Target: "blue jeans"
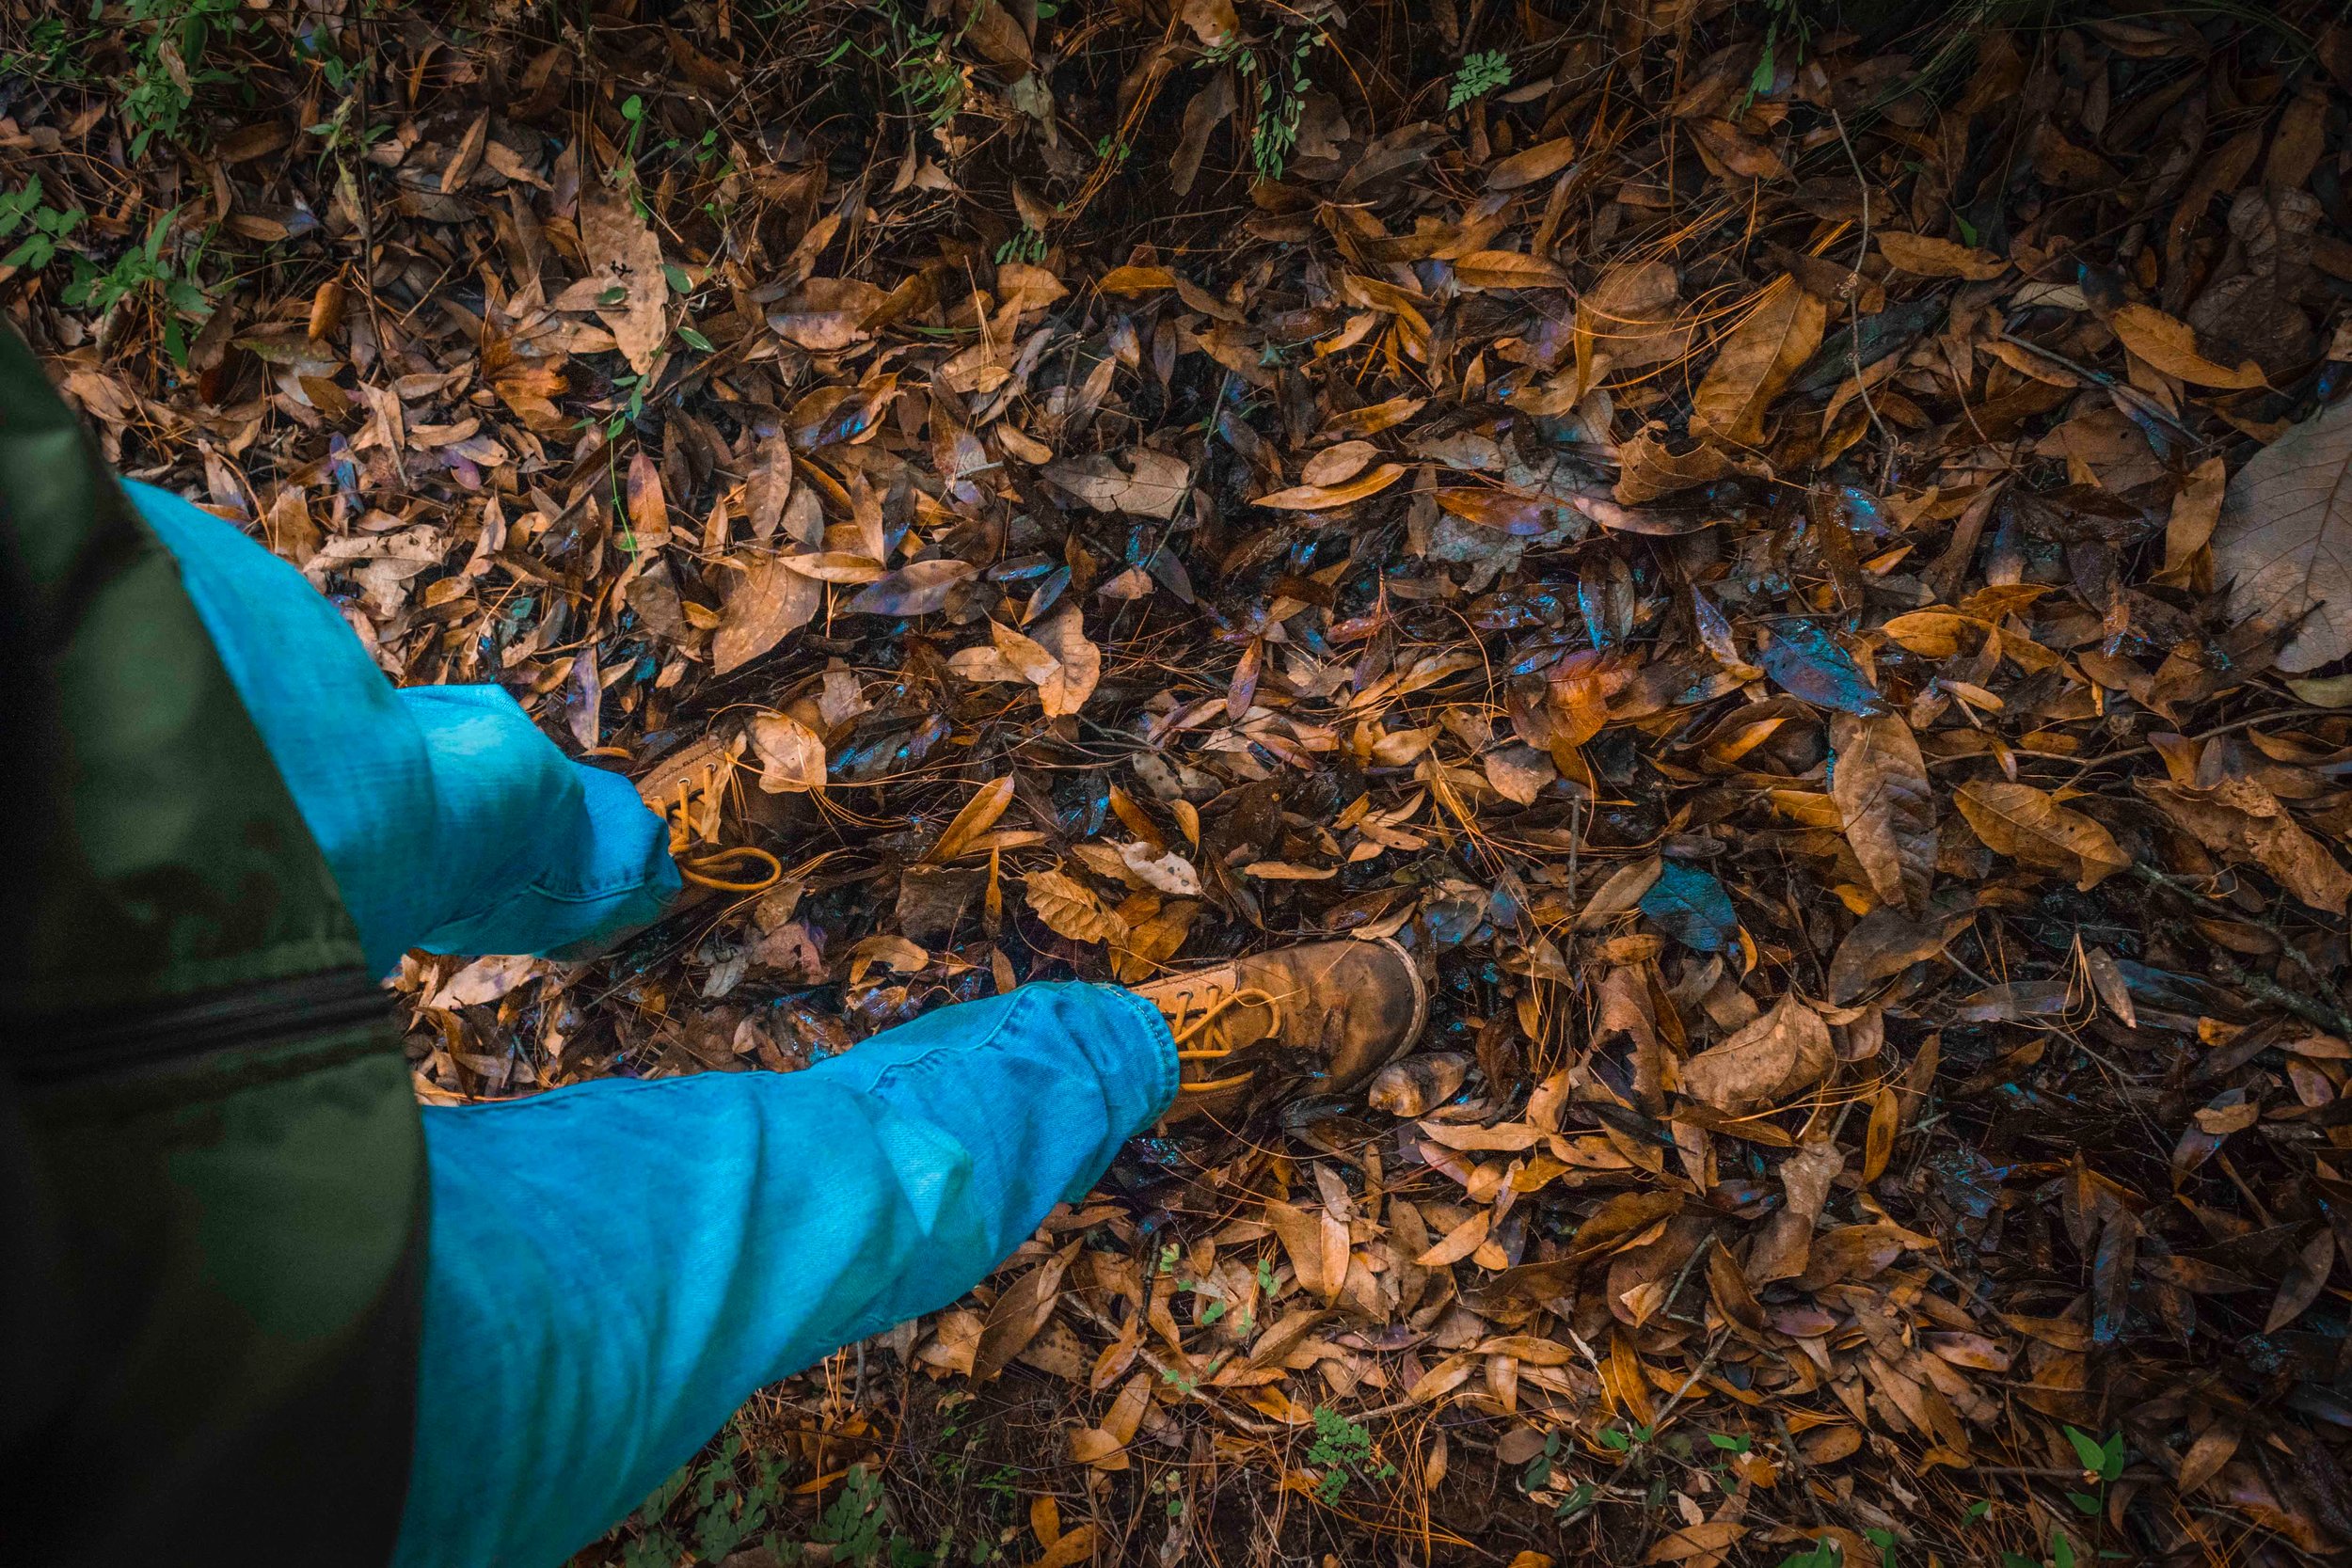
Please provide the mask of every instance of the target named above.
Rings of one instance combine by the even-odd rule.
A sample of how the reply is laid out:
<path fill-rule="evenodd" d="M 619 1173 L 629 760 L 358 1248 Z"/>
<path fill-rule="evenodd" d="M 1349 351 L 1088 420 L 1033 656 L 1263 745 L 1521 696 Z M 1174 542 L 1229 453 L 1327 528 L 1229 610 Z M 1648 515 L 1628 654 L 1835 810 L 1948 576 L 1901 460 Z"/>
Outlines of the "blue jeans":
<path fill-rule="evenodd" d="M 707 1440 L 748 1393 L 849 1343 L 954 1301 L 1028 1237 L 1055 1203 L 1085 1195 L 1125 1138 L 1152 1123 L 1174 1097 L 1178 1065 L 1166 1023 L 1146 1002 L 1115 987 L 1040 985 L 932 1013 L 803 1071 L 594 1082 L 496 1105 L 424 1108 L 432 1201 L 416 1435 L 399 1568 L 549 1568 L 605 1530 Z M 655 918 L 679 887 L 660 825 L 624 779 L 568 761 L 499 688 L 391 689 L 334 610 L 295 571 L 221 521 L 166 493 L 132 483 L 133 499 L 176 558 L 198 610 L 342 890 L 372 963 L 388 971 L 405 949 L 537 954 L 594 942 Z"/>

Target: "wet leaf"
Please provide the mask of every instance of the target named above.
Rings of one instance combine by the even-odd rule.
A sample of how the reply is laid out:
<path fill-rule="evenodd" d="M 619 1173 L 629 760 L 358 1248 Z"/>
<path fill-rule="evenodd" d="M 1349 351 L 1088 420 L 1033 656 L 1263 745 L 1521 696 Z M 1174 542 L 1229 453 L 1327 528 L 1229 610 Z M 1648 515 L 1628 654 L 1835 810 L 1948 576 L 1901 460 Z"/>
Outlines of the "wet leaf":
<path fill-rule="evenodd" d="M 1883 711 L 1883 704 L 1858 664 L 1825 630 L 1809 621 L 1782 621 L 1772 626 L 1757 655 L 1757 661 L 1775 684 L 1790 693 L 1819 706 L 1867 718 Z"/>
<path fill-rule="evenodd" d="M 1736 943 L 1740 924 L 1738 915 L 1721 881 L 1705 868 L 1668 859 L 1638 903 L 1642 913 L 1685 945 L 1700 952 L 1721 952 Z"/>

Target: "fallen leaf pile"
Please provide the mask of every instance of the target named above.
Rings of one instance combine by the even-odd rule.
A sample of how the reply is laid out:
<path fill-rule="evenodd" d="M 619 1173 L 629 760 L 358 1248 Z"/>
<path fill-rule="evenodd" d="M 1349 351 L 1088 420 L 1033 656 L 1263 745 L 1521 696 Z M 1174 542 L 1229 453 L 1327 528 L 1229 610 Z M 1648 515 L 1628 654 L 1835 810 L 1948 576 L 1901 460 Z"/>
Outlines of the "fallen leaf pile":
<path fill-rule="evenodd" d="M 77 71 L 14 55 L 0 85 L 0 185 L 84 214 L 44 266 L 17 254 L 5 302 L 127 472 L 181 487 L 301 566 L 398 681 L 498 681 L 574 754 L 640 780 L 696 855 L 759 848 L 646 934 L 590 964 L 411 956 L 400 974 L 422 1095 L 484 1101 L 602 1075 L 799 1069 L 927 1009 L 1045 977 L 1123 981 L 1300 938 L 1395 935 L 1426 968 L 1435 1015 L 1419 1050 L 1350 1096 L 1300 1077 L 1234 1127 L 1145 1139 L 965 1302 L 764 1394 L 739 1424 L 794 1467 L 787 1542 L 880 1524 L 844 1473 L 880 1473 L 909 1528 L 1021 1561 L 1850 1563 L 2302 1562 L 2352 1550 L 2352 34 L 2324 14 L 2098 5 L 1847 23 L 1809 6 L 1283 7 L 1234 0 L 778 7 L 360 8 L 247 6 L 178 129 L 151 140 L 109 82 L 149 34 L 95 41 Z M 1022 1515 L 931 1463 L 985 1418 Z M 675 1491 L 588 1561 L 685 1560 Z"/>

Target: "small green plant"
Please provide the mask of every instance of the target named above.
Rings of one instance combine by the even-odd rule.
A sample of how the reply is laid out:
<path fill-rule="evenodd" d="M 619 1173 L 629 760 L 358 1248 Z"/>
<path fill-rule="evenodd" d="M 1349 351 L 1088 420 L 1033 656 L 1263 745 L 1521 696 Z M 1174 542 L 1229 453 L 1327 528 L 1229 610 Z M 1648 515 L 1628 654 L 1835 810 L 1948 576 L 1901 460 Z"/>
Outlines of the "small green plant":
<path fill-rule="evenodd" d="M 180 209 L 175 207 L 155 218 L 143 241 L 132 246 L 104 270 L 77 251 L 72 255 L 74 277 L 61 296 L 65 304 L 103 315 L 123 302 L 147 297 L 154 304 L 164 322 L 164 347 L 177 364 L 186 363 L 185 322 L 200 323 L 212 314 L 213 306 L 196 274 L 203 241 L 183 253 L 166 254 L 166 244 Z"/>
<path fill-rule="evenodd" d="M 127 9 L 133 31 L 128 71 L 114 83 L 118 109 L 131 133 L 130 156 L 141 158 L 153 138 L 179 139 L 199 88 L 234 81 L 231 71 L 204 62 L 214 38 L 239 30 L 244 24 L 240 0 L 130 0 Z"/>
<path fill-rule="evenodd" d="M 1372 1481 L 1390 1479 L 1398 1473 L 1392 1465 L 1383 1464 L 1375 1469 L 1368 1469 L 1373 1457 L 1373 1442 L 1367 1428 L 1326 1406 L 1317 1405 L 1312 1413 L 1316 1435 L 1307 1453 L 1308 1465 L 1324 1471 L 1315 1494 L 1327 1506 L 1340 1498 L 1351 1478 Z"/>
<path fill-rule="evenodd" d="M 2048 1540 L 2047 1568 L 2076 1568 L 2077 1557 L 2074 1544 L 2061 1526 L 2052 1524 Z M 2005 1551 L 2002 1555 L 2003 1568 L 2045 1568 L 2045 1564 L 2018 1553 Z"/>
<path fill-rule="evenodd" d="M 2103 1511 L 2106 1488 L 2121 1478 L 2124 1465 L 2123 1436 L 2119 1431 L 2103 1441 L 2069 1424 L 2064 1432 L 2084 1466 L 2086 1485 L 2096 1490 L 2067 1493 L 2068 1500 L 2082 1513 L 2095 1517 Z"/>
<path fill-rule="evenodd" d="M 1508 86 L 1514 74 L 1506 54 L 1500 49 L 1467 54 L 1452 82 L 1447 105 L 1449 113 L 1490 92 Z"/>
<path fill-rule="evenodd" d="M 87 71 L 77 47 L 80 39 L 64 17 L 49 16 L 32 21 L 23 37 L 24 48 L 0 53 L 0 73 L 51 82 L 75 82 L 87 79 Z"/>
<path fill-rule="evenodd" d="M 1785 1557 L 1778 1568 L 1841 1568 L 1840 1555 L 1837 1546 L 1830 1538 L 1823 1537 L 1817 1540 L 1811 1546 Z"/>
<path fill-rule="evenodd" d="M 1793 61 L 1802 64 L 1811 40 L 1812 20 L 1798 0 L 1764 0 L 1770 14 L 1765 40 L 1741 104 L 1741 112 L 1760 94 L 1771 92 L 1778 74 L 1778 52 L 1785 40 L 1793 44 Z"/>
<path fill-rule="evenodd" d="M 21 189 L 0 195 L 0 241 L 24 229 L 25 237 L 0 258 L 0 266 L 16 267 L 25 271 L 40 271 L 56 254 L 62 242 L 84 222 L 87 214 L 78 207 L 62 210 L 48 207 L 42 200 L 42 182 L 37 174 Z"/>
<path fill-rule="evenodd" d="M 998 247 L 993 258 L 998 264 L 1012 261 L 1036 264 L 1043 261 L 1048 249 L 1046 238 L 1042 232 L 1025 226 Z"/>
<path fill-rule="evenodd" d="M 1250 141 L 1251 165 L 1263 180 L 1280 180 L 1295 147 L 1307 92 L 1313 87 L 1307 63 L 1313 51 L 1327 40 L 1321 32 L 1311 27 L 1295 32 L 1281 27 L 1263 50 L 1232 37 L 1205 51 L 1195 63 L 1205 68 L 1230 63 L 1238 78 L 1254 83 Z"/>

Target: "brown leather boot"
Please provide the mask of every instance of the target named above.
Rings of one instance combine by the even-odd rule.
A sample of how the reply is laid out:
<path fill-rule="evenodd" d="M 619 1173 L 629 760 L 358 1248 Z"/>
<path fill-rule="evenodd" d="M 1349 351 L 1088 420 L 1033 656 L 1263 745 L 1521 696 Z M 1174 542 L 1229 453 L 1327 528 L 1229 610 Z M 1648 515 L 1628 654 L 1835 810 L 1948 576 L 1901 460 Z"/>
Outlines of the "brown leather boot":
<path fill-rule="evenodd" d="M 1227 1121 L 1247 1108 L 1257 1088 L 1285 1077 L 1311 1080 L 1319 1092 L 1343 1092 L 1362 1082 L 1414 1043 L 1427 1020 L 1426 990 L 1411 958 L 1398 943 L 1387 939 L 1323 942 L 1277 950 L 1169 976 L 1138 989 L 1168 1019 L 1178 1048 L 1183 1079 L 1177 1101 L 1163 1120 L 1168 1125 L 1206 1115 Z"/>

